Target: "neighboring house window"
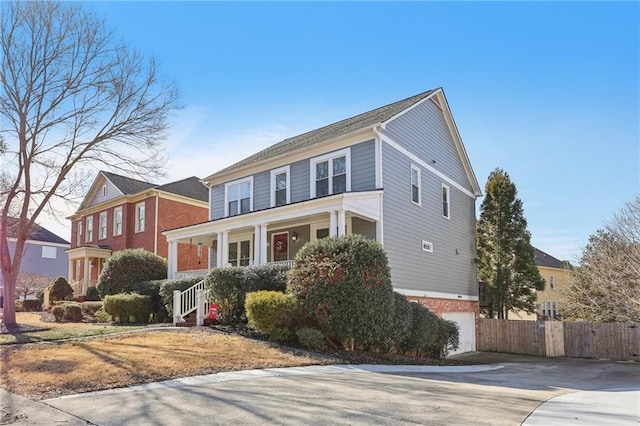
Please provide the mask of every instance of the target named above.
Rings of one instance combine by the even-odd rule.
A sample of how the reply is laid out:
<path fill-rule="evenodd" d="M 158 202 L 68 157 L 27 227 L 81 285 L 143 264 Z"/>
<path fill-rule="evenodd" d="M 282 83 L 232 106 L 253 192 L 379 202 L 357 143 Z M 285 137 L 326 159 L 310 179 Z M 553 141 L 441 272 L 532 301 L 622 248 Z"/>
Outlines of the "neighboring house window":
<path fill-rule="evenodd" d="M 102 187 L 102 196 L 105 197 L 108 195 L 108 191 L 107 186 L 105 183 Z"/>
<path fill-rule="evenodd" d="M 442 187 L 442 216 L 448 219 L 450 218 L 450 193 L 449 188 L 448 186 L 443 184 Z"/>
<path fill-rule="evenodd" d="M 559 316 L 558 307 L 558 306 L 557 302 L 553 301 L 544 301 L 541 303 L 542 309 L 542 315 L 551 317 L 555 317 Z"/>
<path fill-rule="evenodd" d="M 554 289 L 555 285 L 554 276 L 550 276 L 549 281 L 550 289 Z"/>
<path fill-rule="evenodd" d="M 42 258 L 46 258 L 55 259 L 57 255 L 57 251 L 56 247 L 42 246 Z"/>
<path fill-rule="evenodd" d="M 417 166 L 411 165 L 411 198 L 412 202 L 418 205 L 421 205 L 421 200 L 420 202 L 421 194 L 421 185 L 420 170 Z"/>
<path fill-rule="evenodd" d="M 271 171 L 271 207 L 280 206 L 290 203 L 290 166 L 285 166 Z"/>
<path fill-rule="evenodd" d="M 136 213 L 135 217 L 136 221 L 136 229 L 135 227 L 136 232 L 143 232 L 145 229 L 145 205 L 144 203 L 140 203 L 136 205 Z"/>
<path fill-rule="evenodd" d="M 350 156 L 350 148 L 339 151 L 311 159 L 311 198 L 351 191 L 350 169 L 351 165 Z"/>
<path fill-rule="evenodd" d="M 82 238 L 83 230 L 82 221 L 79 221 L 77 224 L 77 246 L 81 246 L 82 244 Z"/>
<path fill-rule="evenodd" d="M 85 241 L 90 243 L 93 239 L 93 217 L 91 216 L 86 218 L 86 237 Z"/>
<path fill-rule="evenodd" d="M 225 216 L 232 216 L 252 211 L 253 207 L 253 198 L 252 193 L 253 181 L 253 177 L 243 179 L 225 184 Z"/>
<path fill-rule="evenodd" d="M 107 212 L 101 212 L 99 216 L 99 239 L 105 239 L 107 236 Z"/>
<path fill-rule="evenodd" d="M 114 209 L 113 233 L 114 237 L 122 234 L 122 207 L 118 207 Z"/>

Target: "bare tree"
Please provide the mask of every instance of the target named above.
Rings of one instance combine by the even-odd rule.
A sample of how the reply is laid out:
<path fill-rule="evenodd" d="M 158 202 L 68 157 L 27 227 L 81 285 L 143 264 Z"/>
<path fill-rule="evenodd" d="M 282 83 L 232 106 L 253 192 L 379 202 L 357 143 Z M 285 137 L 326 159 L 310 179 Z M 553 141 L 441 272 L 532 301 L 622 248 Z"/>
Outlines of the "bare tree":
<path fill-rule="evenodd" d="M 611 223 L 591 236 L 582 256 L 573 281 L 564 293 L 566 300 L 563 311 L 564 316 L 569 319 L 599 322 L 618 322 L 633 321 L 640 322 L 640 194 L 633 201 L 626 203 L 615 215 Z"/>
<path fill-rule="evenodd" d="M 84 193 L 90 166 L 102 164 L 119 172 L 141 175 L 157 174 L 165 162 L 161 150 L 161 141 L 167 127 L 167 115 L 176 105 L 177 93 L 172 82 L 161 78 L 155 61 L 147 60 L 118 40 L 101 19 L 74 3 L 45 1 L 41 2 L 1 2 L 0 9 L 0 133 L 3 137 L 0 154 L 3 162 L 0 192 L 0 263 L 4 285 L 4 324 L 15 324 L 15 287 L 25 242 L 33 225 L 43 211 L 52 209 L 56 202 L 73 203 Z M 7 219 L 10 214 L 19 218 L 14 255 L 10 256 L 7 239 Z"/>
<path fill-rule="evenodd" d="M 23 273 L 18 276 L 16 285 L 17 291 L 24 301 L 30 295 L 35 295 L 38 291 L 46 289 L 50 283 L 50 279 L 44 275 L 33 273 Z"/>

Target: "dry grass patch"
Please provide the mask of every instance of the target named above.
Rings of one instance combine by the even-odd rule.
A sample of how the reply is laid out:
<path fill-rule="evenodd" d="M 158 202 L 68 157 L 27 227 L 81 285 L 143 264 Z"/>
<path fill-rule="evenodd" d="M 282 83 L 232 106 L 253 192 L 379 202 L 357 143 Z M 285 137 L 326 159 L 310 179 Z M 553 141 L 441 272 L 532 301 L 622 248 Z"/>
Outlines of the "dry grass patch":
<path fill-rule="evenodd" d="M 174 378 L 233 370 L 326 364 L 327 360 L 298 355 L 266 344 L 231 335 L 193 329 L 186 331 L 151 331 L 123 336 L 98 338 L 57 344 L 33 345 L 0 348 L 0 385 L 12 392 L 35 399 L 49 398 L 62 395 L 128 386 Z"/>

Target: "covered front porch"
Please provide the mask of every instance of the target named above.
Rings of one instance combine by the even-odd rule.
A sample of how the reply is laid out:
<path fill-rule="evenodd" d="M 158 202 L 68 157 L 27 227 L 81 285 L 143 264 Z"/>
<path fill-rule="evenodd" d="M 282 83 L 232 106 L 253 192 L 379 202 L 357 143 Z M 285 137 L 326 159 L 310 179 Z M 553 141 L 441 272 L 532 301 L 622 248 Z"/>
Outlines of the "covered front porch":
<path fill-rule="evenodd" d="M 103 246 L 83 246 L 67 250 L 69 262 L 68 280 L 74 290 L 74 296 L 81 296 L 86 295 L 88 288 L 95 286 L 104 266 L 104 262 L 111 256 L 112 252 L 111 247 Z"/>
<path fill-rule="evenodd" d="M 220 266 L 244 266 L 277 263 L 291 264 L 298 251 L 305 243 L 324 237 L 357 234 L 382 242 L 382 191 L 368 191 L 364 192 L 344 193 L 220 219 L 200 224 L 164 232 L 168 242 L 168 278 L 177 278 L 189 276 L 205 276 L 210 269 Z M 179 242 L 197 244 L 199 251 L 208 251 L 208 268 L 188 271 L 177 271 Z"/>

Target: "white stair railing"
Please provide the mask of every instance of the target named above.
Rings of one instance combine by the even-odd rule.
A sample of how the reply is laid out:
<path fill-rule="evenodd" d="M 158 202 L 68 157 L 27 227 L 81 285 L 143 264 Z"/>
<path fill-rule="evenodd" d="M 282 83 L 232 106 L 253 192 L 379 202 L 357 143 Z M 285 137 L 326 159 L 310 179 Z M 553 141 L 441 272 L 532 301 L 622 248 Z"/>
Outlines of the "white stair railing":
<path fill-rule="evenodd" d="M 202 289 L 202 298 L 204 298 L 204 294 L 205 280 L 203 280 L 184 291 L 175 290 L 173 293 L 173 324 L 185 322 L 185 317 L 190 313 L 196 310 L 198 305 L 197 291 Z"/>

